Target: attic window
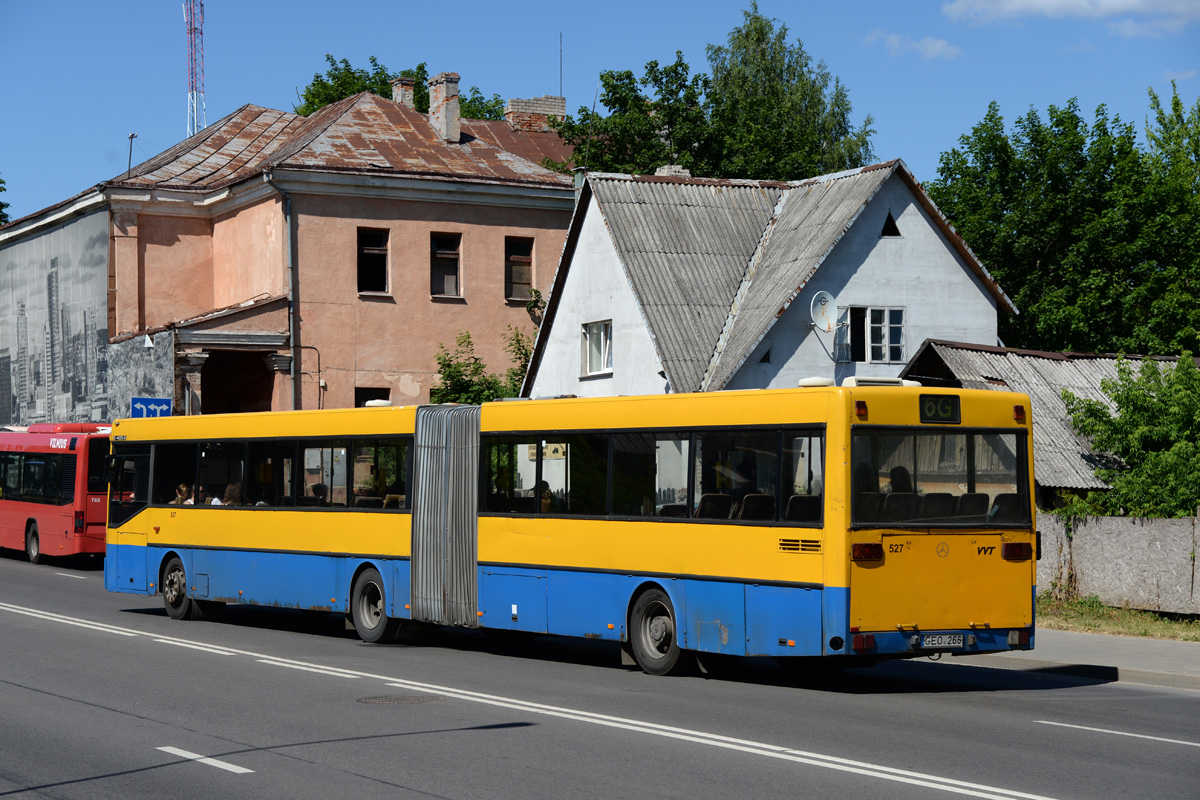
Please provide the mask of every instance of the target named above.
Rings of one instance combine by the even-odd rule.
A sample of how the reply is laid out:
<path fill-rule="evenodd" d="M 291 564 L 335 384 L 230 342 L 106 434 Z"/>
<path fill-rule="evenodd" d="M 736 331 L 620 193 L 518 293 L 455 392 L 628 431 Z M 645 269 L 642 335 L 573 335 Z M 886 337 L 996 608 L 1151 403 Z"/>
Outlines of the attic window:
<path fill-rule="evenodd" d="M 880 235 L 883 238 L 893 238 L 900 237 L 901 235 L 893 215 L 889 210 Z"/>
<path fill-rule="evenodd" d="M 763 355 L 758 363 L 764 363 L 768 364 L 771 363 L 771 352 L 769 348 Z"/>

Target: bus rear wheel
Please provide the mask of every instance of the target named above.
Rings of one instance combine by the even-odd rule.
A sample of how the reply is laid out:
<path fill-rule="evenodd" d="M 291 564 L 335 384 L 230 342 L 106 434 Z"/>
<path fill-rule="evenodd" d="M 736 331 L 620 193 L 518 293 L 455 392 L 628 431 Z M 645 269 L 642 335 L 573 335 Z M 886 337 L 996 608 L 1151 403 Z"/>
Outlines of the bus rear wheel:
<path fill-rule="evenodd" d="M 386 613 L 386 599 L 383 580 L 379 572 L 373 568 L 366 568 L 355 581 L 351 596 L 351 618 L 357 634 L 362 641 L 369 643 L 389 642 L 395 639 L 401 620 L 389 618 Z"/>
<path fill-rule="evenodd" d="M 40 543 L 38 528 L 36 522 L 30 522 L 27 528 L 25 538 L 25 551 L 28 559 L 31 564 L 38 564 L 41 558 Z"/>
<path fill-rule="evenodd" d="M 638 596 L 631 613 L 630 629 L 631 637 L 630 642 L 634 658 L 643 671 L 652 675 L 666 675 L 675 670 L 678 664 L 681 652 L 678 644 L 676 619 L 670 598 L 660 589 L 648 589 Z"/>
<path fill-rule="evenodd" d="M 191 619 L 193 615 L 193 602 L 187 593 L 186 576 L 182 562 L 178 557 L 172 557 L 165 566 L 160 584 L 165 607 L 169 616 L 175 620 Z"/>

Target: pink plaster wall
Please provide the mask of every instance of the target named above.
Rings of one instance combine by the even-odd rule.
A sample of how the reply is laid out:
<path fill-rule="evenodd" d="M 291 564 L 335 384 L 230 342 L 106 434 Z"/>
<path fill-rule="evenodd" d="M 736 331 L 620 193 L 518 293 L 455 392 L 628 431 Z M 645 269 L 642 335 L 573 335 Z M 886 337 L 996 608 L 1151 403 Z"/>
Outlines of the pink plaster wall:
<path fill-rule="evenodd" d="M 253 205 L 216 218 L 213 228 L 213 307 L 219 308 L 239 303 L 260 295 L 279 295 L 287 292 L 283 212 L 278 198 L 269 198 Z"/>
<path fill-rule="evenodd" d="M 213 308 L 213 227 L 209 218 L 158 216 L 142 212 L 138 214 L 138 266 L 143 279 L 140 328 L 151 328 L 197 315 Z"/>
<path fill-rule="evenodd" d="M 436 373 L 436 355 L 439 343 L 453 349 L 459 330 L 471 331 L 476 351 L 493 373 L 503 373 L 512 362 L 503 347 L 507 325 L 517 326 L 532 336 L 536 331 L 523 303 L 508 303 L 504 296 L 504 240 L 507 235 L 534 238 L 533 284 L 546 296 L 558 261 L 570 216 L 569 211 L 548 211 L 372 199 L 293 196 L 298 224 L 300 343 L 320 349 L 325 407 L 352 407 L 355 387 L 387 387 L 395 404 L 426 402 Z M 389 230 L 389 290 L 384 296 L 360 295 L 357 290 L 357 231 L 360 226 Z M 459 274 L 462 299 L 430 299 L 430 233 L 461 233 Z M 304 351 L 303 408 L 314 408 L 316 403 L 315 355 Z"/>

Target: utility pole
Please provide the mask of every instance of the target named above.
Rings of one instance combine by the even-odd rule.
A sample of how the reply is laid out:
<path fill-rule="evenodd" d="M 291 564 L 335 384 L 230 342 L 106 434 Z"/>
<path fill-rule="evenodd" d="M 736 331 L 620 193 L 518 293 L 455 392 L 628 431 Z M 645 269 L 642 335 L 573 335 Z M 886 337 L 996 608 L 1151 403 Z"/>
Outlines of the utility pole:
<path fill-rule="evenodd" d="M 206 127 L 204 88 L 203 25 L 203 0 L 184 0 L 183 6 L 188 44 L 188 112 L 187 137 L 190 137 Z"/>
<path fill-rule="evenodd" d="M 132 151 L 133 140 L 138 136 L 137 132 L 133 132 L 128 135 L 129 141 L 129 156 L 127 168 L 126 178 L 128 178 L 131 171 Z"/>

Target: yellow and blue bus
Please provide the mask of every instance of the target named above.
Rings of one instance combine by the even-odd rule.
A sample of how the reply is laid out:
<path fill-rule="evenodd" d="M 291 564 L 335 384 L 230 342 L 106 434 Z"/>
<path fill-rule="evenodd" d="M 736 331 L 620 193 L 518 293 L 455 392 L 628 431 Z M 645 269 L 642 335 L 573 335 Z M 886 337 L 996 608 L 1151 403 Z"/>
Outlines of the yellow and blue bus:
<path fill-rule="evenodd" d="M 1025 395 L 985 391 L 846 385 L 773 390 L 586 399 L 513 400 L 474 406 L 418 406 L 118 420 L 114 425 L 105 581 L 108 590 L 162 596 L 172 618 L 195 617 L 234 602 L 345 613 L 366 642 L 388 641 L 413 623 L 526 631 L 619 641 L 625 654 L 650 674 L 666 674 L 687 663 L 680 653 L 775 657 L 834 657 L 852 663 L 944 653 L 965 654 L 1033 648 L 1036 569 L 1030 409 Z"/>

